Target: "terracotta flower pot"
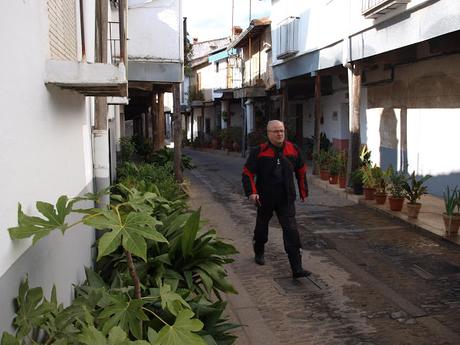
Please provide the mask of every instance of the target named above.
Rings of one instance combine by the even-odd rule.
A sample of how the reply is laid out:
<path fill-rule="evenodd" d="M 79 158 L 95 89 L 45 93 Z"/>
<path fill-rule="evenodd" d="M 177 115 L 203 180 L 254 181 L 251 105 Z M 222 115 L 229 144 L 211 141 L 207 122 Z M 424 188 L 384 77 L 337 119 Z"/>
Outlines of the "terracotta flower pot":
<path fill-rule="evenodd" d="M 338 176 L 336 175 L 330 175 L 329 179 L 329 183 L 332 184 L 337 184 L 338 182 Z"/>
<path fill-rule="evenodd" d="M 376 192 L 375 195 L 375 197 L 376 203 L 381 205 L 385 204 L 387 196 L 387 194 L 385 193 L 380 193 Z"/>
<path fill-rule="evenodd" d="M 393 211 L 401 211 L 403 206 L 404 200 L 404 198 L 396 198 L 389 196 L 391 197 L 388 197 L 390 208 Z"/>
<path fill-rule="evenodd" d="M 320 179 L 326 181 L 328 181 L 330 176 L 328 170 L 320 170 Z"/>
<path fill-rule="evenodd" d="M 375 198 L 375 188 L 371 188 L 365 187 L 363 188 L 364 194 L 364 199 L 367 200 L 374 200 Z"/>
<path fill-rule="evenodd" d="M 421 205 L 421 203 L 417 203 L 413 204 L 411 203 L 407 203 L 406 205 L 407 209 L 407 213 L 409 218 L 418 218 L 418 215 L 420 211 Z"/>
<path fill-rule="evenodd" d="M 454 213 L 454 214 L 450 216 L 445 213 L 442 214 L 442 215 L 445 227 L 447 237 L 448 236 L 455 235 L 457 234 L 460 227 L 460 213 Z"/>
<path fill-rule="evenodd" d="M 346 176 L 339 176 L 338 179 L 339 184 L 339 188 L 346 188 Z"/>

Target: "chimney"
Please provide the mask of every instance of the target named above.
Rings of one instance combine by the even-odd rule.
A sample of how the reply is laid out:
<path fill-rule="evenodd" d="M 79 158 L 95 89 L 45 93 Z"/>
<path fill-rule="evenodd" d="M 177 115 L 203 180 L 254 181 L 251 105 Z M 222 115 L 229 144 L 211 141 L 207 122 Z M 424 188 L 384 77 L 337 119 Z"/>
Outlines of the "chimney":
<path fill-rule="evenodd" d="M 194 37 L 193 40 L 193 44 L 198 43 L 198 38 Z"/>
<path fill-rule="evenodd" d="M 235 37 L 239 36 L 242 32 L 242 28 L 239 26 L 234 26 L 233 29 L 233 34 Z"/>

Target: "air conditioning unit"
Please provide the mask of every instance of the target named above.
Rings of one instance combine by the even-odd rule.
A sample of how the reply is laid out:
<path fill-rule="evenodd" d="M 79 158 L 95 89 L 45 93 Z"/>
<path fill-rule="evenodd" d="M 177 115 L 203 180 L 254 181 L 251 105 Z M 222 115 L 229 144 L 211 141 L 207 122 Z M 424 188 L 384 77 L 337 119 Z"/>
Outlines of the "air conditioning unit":
<path fill-rule="evenodd" d="M 372 18 L 370 19 L 375 19 L 388 13 L 402 6 L 408 5 L 406 4 L 410 2 L 410 0 L 362 0 L 362 15 L 367 19 Z"/>
<path fill-rule="evenodd" d="M 278 33 L 278 50 L 277 59 L 285 59 L 295 55 L 298 53 L 298 47 L 299 17 L 290 16 L 285 19 L 280 23 Z"/>

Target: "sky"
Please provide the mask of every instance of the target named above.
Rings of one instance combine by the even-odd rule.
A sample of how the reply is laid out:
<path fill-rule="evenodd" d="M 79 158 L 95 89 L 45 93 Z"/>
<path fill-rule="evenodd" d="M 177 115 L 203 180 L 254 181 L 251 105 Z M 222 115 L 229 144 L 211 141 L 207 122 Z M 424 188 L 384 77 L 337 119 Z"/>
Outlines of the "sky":
<path fill-rule="evenodd" d="M 190 35 L 190 39 L 196 38 L 200 41 L 226 37 L 231 35 L 232 9 L 232 0 L 182 0 L 183 12 L 183 16 L 187 18 L 187 29 Z M 270 16 L 270 10 L 271 0 L 233 0 L 234 4 L 234 26 L 240 26 L 243 30 L 249 26 L 249 10 L 251 2 L 251 19 Z"/>

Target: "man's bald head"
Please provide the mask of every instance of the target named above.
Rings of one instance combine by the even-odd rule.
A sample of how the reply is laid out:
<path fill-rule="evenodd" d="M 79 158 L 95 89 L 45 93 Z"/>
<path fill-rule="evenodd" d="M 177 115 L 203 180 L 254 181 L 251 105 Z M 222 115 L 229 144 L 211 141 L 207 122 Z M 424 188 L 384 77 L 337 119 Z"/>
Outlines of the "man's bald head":
<path fill-rule="evenodd" d="M 274 145 L 278 147 L 280 147 L 284 144 L 285 136 L 285 131 L 283 122 L 282 122 L 278 120 L 272 120 L 267 123 L 267 135 L 270 142 Z"/>

